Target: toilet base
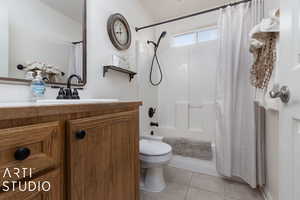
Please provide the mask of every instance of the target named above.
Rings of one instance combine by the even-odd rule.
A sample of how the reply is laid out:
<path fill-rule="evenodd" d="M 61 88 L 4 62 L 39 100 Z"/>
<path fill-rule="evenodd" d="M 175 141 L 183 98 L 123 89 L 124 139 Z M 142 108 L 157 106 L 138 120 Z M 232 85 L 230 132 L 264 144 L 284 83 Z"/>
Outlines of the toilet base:
<path fill-rule="evenodd" d="M 166 186 L 166 185 L 163 174 L 163 166 L 159 166 L 155 167 L 147 168 L 144 176 L 141 181 L 140 185 L 140 189 L 147 192 L 160 192 L 164 190 Z"/>

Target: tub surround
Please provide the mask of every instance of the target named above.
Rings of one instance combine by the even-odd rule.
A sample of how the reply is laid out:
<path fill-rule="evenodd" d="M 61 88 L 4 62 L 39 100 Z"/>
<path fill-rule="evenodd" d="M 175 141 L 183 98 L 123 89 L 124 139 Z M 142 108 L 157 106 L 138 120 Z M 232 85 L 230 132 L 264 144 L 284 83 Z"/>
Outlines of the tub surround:
<path fill-rule="evenodd" d="M 93 200 L 96 195 L 101 199 L 116 199 L 137 200 L 139 196 L 139 108 L 143 103 L 139 101 L 122 101 L 118 102 L 64 104 L 47 104 L 43 105 L 35 103 L 12 104 L 8 107 L 0 104 L 0 150 L 0 154 L 3 162 L 0 163 L 0 173 L 7 168 L 33 168 L 32 176 L 25 175 L 27 180 L 36 181 L 50 181 L 52 190 L 48 192 L 39 191 L 33 192 L 25 192 L 13 191 L 0 193 L 0 199 L 31 200 L 35 199 L 60 200 Z M 17 160 L 16 153 L 22 153 L 22 159 Z M 25 180 L 22 178 L 13 176 L 11 180 Z M 1 174 L 0 183 L 6 180 Z"/>

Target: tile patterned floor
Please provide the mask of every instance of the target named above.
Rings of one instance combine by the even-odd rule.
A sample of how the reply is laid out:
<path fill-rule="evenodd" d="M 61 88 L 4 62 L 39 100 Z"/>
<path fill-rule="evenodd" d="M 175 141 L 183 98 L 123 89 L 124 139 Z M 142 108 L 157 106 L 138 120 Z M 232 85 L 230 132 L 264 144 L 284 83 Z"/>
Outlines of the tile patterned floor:
<path fill-rule="evenodd" d="M 141 200 L 263 200 L 261 194 L 257 191 L 252 189 L 246 185 L 228 181 L 224 180 L 220 178 L 201 174 L 195 173 L 180 169 L 169 167 L 165 168 L 165 178 L 167 182 L 167 186 L 165 190 L 159 193 L 153 193 L 141 192 Z"/>

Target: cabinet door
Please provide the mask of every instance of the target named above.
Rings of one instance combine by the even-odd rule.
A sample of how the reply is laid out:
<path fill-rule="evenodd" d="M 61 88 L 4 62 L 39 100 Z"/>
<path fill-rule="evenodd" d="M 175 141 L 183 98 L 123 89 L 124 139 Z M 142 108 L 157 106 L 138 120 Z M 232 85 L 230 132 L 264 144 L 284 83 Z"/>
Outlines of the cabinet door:
<path fill-rule="evenodd" d="M 39 183 L 43 183 L 44 181 L 48 181 L 50 184 L 50 189 L 47 193 L 41 189 L 40 190 L 36 189 L 35 191 L 31 191 L 25 190 L 27 191 L 21 191 L 17 188 L 13 191 L 0 193 L 0 200 L 62 200 L 61 197 L 61 188 L 60 184 L 61 178 L 59 169 L 54 171 L 49 173 L 38 178 L 31 180 L 30 181 L 35 183 L 38 185 Z M 28 186 L 29 182 L 28 181 L 26 182 L 27 186 L 24 186 L 20 187 L 24 190 L 24 188 L 28 188 Z M 47 186 L 43 187 L 47 190 L 48 190 L 48 186 L 46 187 Z"/>
<path fill-rule="evenodd" d="M 59 168 L 62 163 L 63 139 L 63 134 L 59 122 L 51 122 L 47 123 L 33 125 L 13 128 L 5 129 L 0 129 L 0 138 L 1 136 L 0 145 L 0 185 L 2 185 L 3 181 L 14 181 L 22 179 L 30 174 L 21 172 L 18 176 L 14 174 L 15 169 L 20 169 L 24 168 L 28 169 L 32 169 L 32 175 L 39 174 L 45 171 L 49 171 L 51 169 Z M 8 168 L 11 173 L 11 176 L 4 176 L 5 172 Z M 16 155 L 20 155 L 17 158 Z"/>
<path fill-rule="evenodd" d="M 139 176 L 138 143 L 139 138 L 138 131 L 138 112 L 129 112 L 102 116 L 84 119 L 70 121 L 68 127 L 68 160 L 69 200 L 137 200 L 139 196 L 138 192 Z"/>

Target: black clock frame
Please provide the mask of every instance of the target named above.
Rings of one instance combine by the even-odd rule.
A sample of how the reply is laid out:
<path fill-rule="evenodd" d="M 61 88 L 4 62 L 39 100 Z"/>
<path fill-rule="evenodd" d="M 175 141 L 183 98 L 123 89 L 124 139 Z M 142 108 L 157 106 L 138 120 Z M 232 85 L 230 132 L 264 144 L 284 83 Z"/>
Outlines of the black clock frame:
<path fill-rule="evenodd" d="M 107 28 L 108 34 L 113 45 L 119 50 L 126 50 L 130 48 L 132 39 L 132 36 L 130 27 L 125 17 L 119 13 L 117 13 L 112 15 L 111 15 L 108 20 L 107 24 Z M 125 44 L 121 44 L 118 40 L 116 36 L 116 34 L 114 30 L 114 25 L 116 21 L 121 21 L 125 26 L 127 31 L 128 37 L 128 39 L 126 43 Z"/>

